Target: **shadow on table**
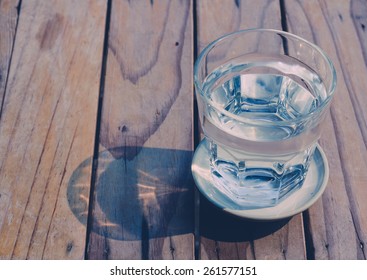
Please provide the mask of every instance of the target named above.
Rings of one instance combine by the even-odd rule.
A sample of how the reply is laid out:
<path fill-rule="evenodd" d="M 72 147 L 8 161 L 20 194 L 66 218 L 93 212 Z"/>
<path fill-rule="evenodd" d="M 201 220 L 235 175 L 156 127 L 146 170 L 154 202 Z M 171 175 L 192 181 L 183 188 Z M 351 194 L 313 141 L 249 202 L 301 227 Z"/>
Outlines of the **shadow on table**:
<path fill-rule="evenodd" d="M 100 152 L 98 159 L 98 171 L 96 175 L 92 205 L 92 220 L 89 224 L 88 231 L 104 238 L 129 241 L 139 240 L 144 243 L 151 239 L 185 234 L 194 233 L 194 184 L 191 173 L 192 151 L 138 147 L 123 147 Z M 212 239 L 233 242 L 253 240 L 271 234 L 286 224 L 288 220 L 273 222 L 260 222 L 247 220 L 230 215 L 213 205 L 201 195 L 200 216 L 200 235 Z M 81 223 L 87 226 L 90 177 L 91 157 L 80 164 L 70 178 L 67 191 L 67 198 L 71 210 Z M 136 155 L 132 157 L 115 155 L 130 155 Z"/>
<path fill-rule="evenodd" d="M 242 242 L 255 240 L 264 237 L 273 233 L 280 229 L 288 223 L 291 218 L 274 221 L 260 221 L 247 219 L 235 216 L 226 212 L 212 204 L 202 195 L 200 195 L 200 235 L 212 240 L 230 242 Z"/>
<path fill-rule="evenodd" d="M 139 147 L 124 147 L 106 150 L 99 153 L 98 158 L 98 171 L 96 175 L 92 208 L 93 221 L 89 223 L 89 231 L 104 238 L 130 241 L 139 240 L 144 243 L 150 239 L 185 234 L 194 232 L 194 198 L 193 193 L 194 185 L 191 172 L 192 151 Z M 74 214 L 83 224 L 87 225 L 91 157 L 80 164 L 71 177 L 68 186 L 67 195 L 70 207 Z"/>

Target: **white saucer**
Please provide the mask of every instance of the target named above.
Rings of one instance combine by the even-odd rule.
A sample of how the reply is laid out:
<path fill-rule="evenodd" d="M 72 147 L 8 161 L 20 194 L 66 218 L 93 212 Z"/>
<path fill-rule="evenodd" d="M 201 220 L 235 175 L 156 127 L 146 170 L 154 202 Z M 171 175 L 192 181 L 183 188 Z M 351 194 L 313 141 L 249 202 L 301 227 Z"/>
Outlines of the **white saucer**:
<path fill-rule="evenodd" d="M 307 174 L 306 179 L 301 189 L 292 194 L 276 206 L 267 208 L 243 210 L 234 209 L 233 202 L 226 196 L 216 189 L 212 181 L 212 177 L 210 173 L 209 158 L 209 152 L 207 148 L 206 140 L 204 139 L 197 148 L 194 155 L 192 163 L 192 173 L 196 184 L 198 188 L 207 199 L 225 211 L 240 217 L 259 220 L 277 220 L 293 216 L 305 210 L 315 203 L 318 198 L 322 195 L 326 187 L 329 175 L 329 170 L 327 160 L 323 151 L 319 145 L 317 146 Z"/>

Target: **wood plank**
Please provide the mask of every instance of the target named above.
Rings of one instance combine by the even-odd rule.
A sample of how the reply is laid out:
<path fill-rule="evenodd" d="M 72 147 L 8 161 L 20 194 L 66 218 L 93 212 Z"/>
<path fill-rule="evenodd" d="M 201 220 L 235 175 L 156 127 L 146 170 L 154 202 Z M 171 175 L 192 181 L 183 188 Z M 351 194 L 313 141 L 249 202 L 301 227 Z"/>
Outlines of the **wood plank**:
<path fill-rule="evenodd" d="M 106 8 L 106 1 L 79 1 L 77 6 L 74 1 L 30 1 L 22 1 L 22 4 L 14 50 L 0 126 L 0 259 L 42 259 L 83 259 L 85 250 L 86 224 L 86 212 L 88 208 L 88 197 L 82 197 L 81 191 L 69 189 L 76 173 L 91 178 L 91 161 L 78 166 L 93 154 L 99 87 Z M 88 195 L 90 185 L 73 187 L 86 190 Z"/>
<path fill-rule="evenodd" d="M 8 74 L 12 51 L 13 51 L 13 46 L 18 16 L 17 8 L 20 0 L 5 0 L 0 2 L 0 118 L 1 116 L 2 106 Z"/>
<path fill-rule="evenodd" d="M 321 201 L 309 210 L 309 220 L 311 244 L 314 250 L 313 257 L 317 259 L 366 259 L 366 254 L 364 246 L 367 236 L 367 206 L 365 202 L 367 177 L 365 171 L 367 167 L 366 134 L 366 111 L 367 99 L 364 93 L 367 89 L 367 83 L 365 77 L 367 72 L 364 56 L 367 41 L 365 36 L 361 36 L 363 21 L 367 15 L 367 7 L 365 2 L 359 1 L 343 1 L 302 1 L 298 4 L 291 1 L 286 1 L 287 19 L 290 30 L 316 43 L 329 54 L 336 67 L 338 78 L 338 85 L 334 100 L 331 107 L 331 114 L 327 119 L 323 135 L 320 142 L 329 160 L 330 170 L 330 176 L 329 183 Z"/>
<path fill-rule="evenodd" d="M 89 236 L 88 258 L 95 259 L 194 259 L 193 185 L 190 171 L 193 143 L 192 125 L 193 111 L 192 76 L 193 50 L 192 1 L 166 1 L 112 1 L 106 80 L 103 101 L 98 168 L 93 201 L 93 221 Z"/>
<path fill-rule="evenodd" d="M 302 214 L 295 216 L 288 224 L 284 221 L 264 224 L 242 220 L 239 221 L 228 216 L 220 220 L 222 222 L 228 221 L 228 228 L 233 228 L 233 230 L 228 230 L 223 236 L 213 236 L 212 232 L 216 230 L 210 225 L 201 228 L 201 258 L 207 259 L 306 259 L 305 242 L 303 231 L 303 223 Z M 234 1 L 230 0 L 224 1 L 206 1 L 197 1 L 198 25 L 198 48 L 200 50 L 211 41 L 224 34 L 241 29 L 260 27 L 278 29 L 282 30 L 279 2 L 274 0 L 250 1 Z M 209 218 L 206 216 L 208 204 L 201 198 L 200 219 L 201 223 Z M 232 237 L 239 228 L 241 228 L 242 237 Z M 223 6 L 226 10 L 226 13 L 232 16 L 223 17 Z M 217 218 L 213 222 L 216 226 L 220 225 Z M 216 212 L 216 217 L 221 214 Z"/>

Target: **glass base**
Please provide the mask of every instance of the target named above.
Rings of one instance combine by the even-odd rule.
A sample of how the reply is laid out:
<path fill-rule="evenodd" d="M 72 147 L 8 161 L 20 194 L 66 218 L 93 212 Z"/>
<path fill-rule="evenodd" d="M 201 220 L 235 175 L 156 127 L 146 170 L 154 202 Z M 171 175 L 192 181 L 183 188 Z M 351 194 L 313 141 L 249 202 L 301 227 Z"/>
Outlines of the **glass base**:
<path fill-rule="evenodd" d="M 192 173 L 197 186 L 201 193 L 211 202 L 225 211 L 238 216 L 258 220 L 271 220 L 280 219 L 292 216 L 303 211 L 312 205 L 321 195 L 325 189 L 328 180 L 329 170 L 327 160 L 324 153 L 319 145 L 317 145 L 309 167 L 307 175 L 301 188 L 294 192 L 292 192 L 280 202 L 271 207 L 262 208 L 249 205 L 242 205 L 231 199 L 216 187 L 213 181 L 210 168 L 210 154 L 207 145 L 207 141 L 203 140 L 197 148 L 194 155 L 192 165 Z"/>

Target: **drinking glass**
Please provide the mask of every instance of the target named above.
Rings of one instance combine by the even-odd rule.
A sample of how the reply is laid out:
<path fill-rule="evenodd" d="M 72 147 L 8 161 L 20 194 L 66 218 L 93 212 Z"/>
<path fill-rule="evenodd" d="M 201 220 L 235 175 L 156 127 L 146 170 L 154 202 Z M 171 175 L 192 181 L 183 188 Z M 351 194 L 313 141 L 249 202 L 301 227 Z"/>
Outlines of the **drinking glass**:
<path fill-rule="evenodd" d="M 266 29 L 249 29 L 228 34 L 216 40 L 203 49 L 195 63 L 194 78 L 200 121 L 209 155 L 211 179 L 215 187 L 238 207 L 245 209 L 268 207 L 276 205 L 302 187 L 322 129 L 322 125 L 336 86 L 336 74 L 333 64 L 326 54 L 317 46 L 295 35 L 282 31 Z"/>

